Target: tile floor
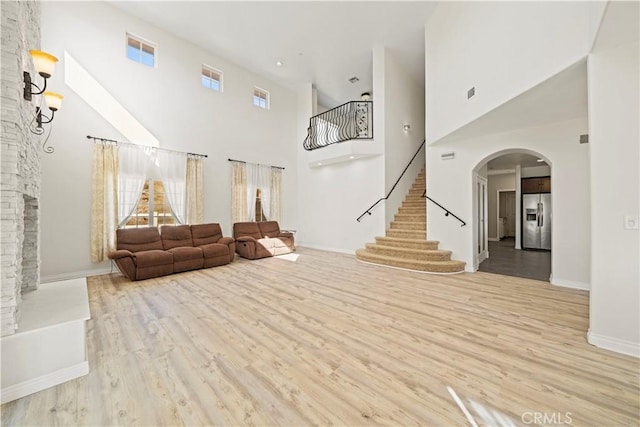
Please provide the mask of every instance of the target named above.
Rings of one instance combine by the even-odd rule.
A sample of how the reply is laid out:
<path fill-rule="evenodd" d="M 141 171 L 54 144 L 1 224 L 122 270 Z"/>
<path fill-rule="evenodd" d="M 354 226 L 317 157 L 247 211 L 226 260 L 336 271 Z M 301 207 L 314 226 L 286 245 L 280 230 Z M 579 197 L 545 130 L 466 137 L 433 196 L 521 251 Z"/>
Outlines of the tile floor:
<path fill-rule="evenodd" d="M 507 237 L 498 242 L 489 241 L 489 258 L 481 263 L 479 267 L 479 271 L 526 278 L 549 282 L 549 278 L 551 273 L 551 251 L 515 250 L 515 238 L 511 237 Z"/>

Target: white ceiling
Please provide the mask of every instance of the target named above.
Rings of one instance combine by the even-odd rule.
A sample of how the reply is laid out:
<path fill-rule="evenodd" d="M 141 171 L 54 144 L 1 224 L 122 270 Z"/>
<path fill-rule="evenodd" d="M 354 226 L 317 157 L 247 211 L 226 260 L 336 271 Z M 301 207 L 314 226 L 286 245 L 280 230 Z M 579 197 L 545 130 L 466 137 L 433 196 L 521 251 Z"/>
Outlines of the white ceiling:
<path fill-rule="evenodd" d="M 372 48 L 382 44 L 420 84 L 424 87 L 424 25 L 437 3 L 425 1 L 326 2 L 322 1 L 292 2 L 199 1 L 194 2 L 174 1 L 156 1 L 130 2 L 109 2 L 124 11 L 204 48 L 247 69 L 258 73 L 294 90 L 301 84 L 311 82 L 317 88 L 319 103 L 329 109 L 350 100 L 359 99 L 362 92 L 372 91 Z M 361 80 L 353 85 L 347 79 L 355 75 Z M 275 65 L 277 61 L 283 62 L 282 68 Z"/>
<path fill-rule="evenodd" d="M 517 164 L 524 168 L 526 167 L 547 166 L 547 162 L 537 162 L 538 158 L 531 155 L 519 153 L 514 153 L 510 154 L 506 154 L 487 162 L 488 170 L 514 170 Z"/>

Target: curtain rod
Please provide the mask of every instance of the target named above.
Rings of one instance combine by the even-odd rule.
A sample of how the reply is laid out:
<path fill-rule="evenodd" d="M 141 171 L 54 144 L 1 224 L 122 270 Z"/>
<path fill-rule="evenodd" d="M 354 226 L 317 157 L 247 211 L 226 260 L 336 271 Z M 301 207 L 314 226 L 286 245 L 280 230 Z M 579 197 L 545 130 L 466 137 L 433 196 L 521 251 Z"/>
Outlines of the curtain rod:
<path fill-rule="evenodd" d="M 265 166 L 278 169 L 285 170 L 285 167 L 281 167 L 277 166 L 269 165 L 258 164 L 258 165 Z M 228 161 L 233 162 L 242 163 L 246 164 L 247 162 L 245 161 L 237 160 L 229 158 Z"/>
<path fill-rule="evenodd" d="M 88 135 L 85 137 L 88 139 L 93 139 L 95 143 L 96 141 L 105 142 L 111 142 L 117 144 L 136 145 L 140 146 L 140 145 L 127 142 L 123 142 L 111 139 L 101 138 Z M 151 148 L 156 150 L 167 151 L 169 152 L 186 153 L 181 151 L 168 149 L 164 148 L 149 146 Z M 208 158 L 208 155 L 204 154 L 200 154 L 188 152 L 185 154 L 189 155 L 201 157 Z"/>

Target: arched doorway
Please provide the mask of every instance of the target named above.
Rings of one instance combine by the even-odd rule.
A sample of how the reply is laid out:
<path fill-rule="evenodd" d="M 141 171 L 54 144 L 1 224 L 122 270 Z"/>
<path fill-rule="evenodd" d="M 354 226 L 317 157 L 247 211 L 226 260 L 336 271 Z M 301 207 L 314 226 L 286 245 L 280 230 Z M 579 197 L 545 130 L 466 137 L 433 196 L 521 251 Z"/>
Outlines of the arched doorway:
<path fill-rule="evenodd" d="M 474 219 L 473 224 L 474 266 L 476 270 L 548 281 L 551 275 L 552 223 L 551 162 L 542 153 L 525 149 L 504 149 L 491 154 L 479 161 L 473 170 L 473 203 Z"/>

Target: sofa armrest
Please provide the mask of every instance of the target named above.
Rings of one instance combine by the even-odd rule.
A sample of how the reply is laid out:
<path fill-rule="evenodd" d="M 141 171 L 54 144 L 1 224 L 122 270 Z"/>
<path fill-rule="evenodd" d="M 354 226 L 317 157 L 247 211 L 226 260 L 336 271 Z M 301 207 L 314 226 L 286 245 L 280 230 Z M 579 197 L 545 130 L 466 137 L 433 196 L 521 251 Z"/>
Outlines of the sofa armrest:
<path fill-rule="evenodd" d="M 248 236 L 240 236 L 236 238 L 236 241 L 241 242 L 253 242 L 255 243 L 256 241 L 257 240 L 252 237 Z"/>
<path fill-rule="evenodd" d="M 294 234 L 290 232 L 282 231 L 278 234 L 277 238 L 278 237 L 287 237 L 292 239 L 294 238 Z"/>
<path fill-rule="evenodd" d="M 133 257 L 133 253 L 127 250 L 117 250 L 109 253 L 108 256 L 109 259 L 116 260 L 122 258 L 129 257 Z"/>
<path fill-rule="evenodd" d="M 222 237 L 217 243 L 221 244 L 225 244 L 228 245 L 231 243 L 235 243 L 235 239 L 234 239 L 230 237 Z"/>

